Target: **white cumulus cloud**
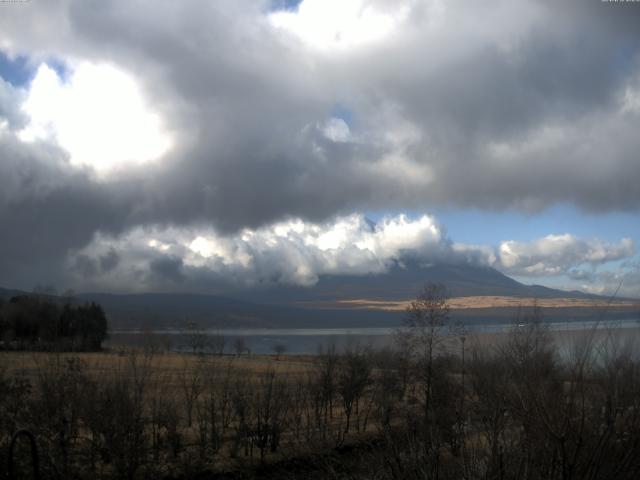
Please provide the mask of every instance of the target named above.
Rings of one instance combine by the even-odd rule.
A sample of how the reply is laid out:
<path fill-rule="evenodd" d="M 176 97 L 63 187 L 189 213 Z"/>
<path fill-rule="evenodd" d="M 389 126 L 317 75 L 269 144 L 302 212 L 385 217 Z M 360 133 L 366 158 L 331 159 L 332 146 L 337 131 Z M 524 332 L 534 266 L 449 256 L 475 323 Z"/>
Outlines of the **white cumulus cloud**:
<path fill-rule="evenodd" d="M 291 33 L 297 37 L 310 47 L 323 51 L 342 50 L 363 46 L 383 39 L 392 33 L 399 23 L 407 17 L 412 2 L 398 2 L 394 5 L 367 0 L 303 0 L 295 11 L 278 11 L 271 14 L 269 19 L 273 26 Z"/>
<path fill-rule="evenodd" d="M 177 229 L 171 228 L 135 229 L 116 239 L 98 235 L 90 246 L 75 254 L 75 258 L 81 256 L 85 265 L 88 258 L 96 258 L 111 250 L 117 251 L 121 258 L 118 268 L 110 270 L 101 278 L 93 279 L 108 285 L 110 280 L 118 284 L 117 278 L 142 278 L 142 282 L 158 281 L 144 273 L 152 263 L 161 258 L 180 261 L 180 268 L 187 272 L 206 272 L 223 277 L 230 283 L 249 285 L 275 283 L 294 285 L 314 285 L 321 275 L 384 273 L 387 268 L 407 255 L 425 262 L 436 261 L 440 258 L 449 258 L 455 254 L 443 230 L 432 216 L 425 215 L 414 220 L 402 215 L 384 218 L 375 225 L 361 214 L 352 214 L 324 223 L 306 222 L 298 219 L 287 220 L 257 229 L 245 229 L 233 235 L 222 235 L 210 228 Z M 75 261 L 71 260 L 72 269 Z"/>
<path fill-rule="evenodd" d="M 133 78 L 111 65 L 84 62 L 74 67 L 67 80 L 61 78 L 55 70 L 46 64 L 41 64 L 29 88 L 27 97 L 21 109 L 29 116 L 29 124 L 18 134 L 23 141 L 50 140 L 56 142 L 69 153 L 71 163 L 80 166 L 88 166 L 103 174 L 114 168 L 129 164 L 140 164 L 157 158 L 167 151 L 171 143 L 169 136 L 163 129 L 160 118 L 146 104 Z"/>
<path fill-rule="evenodd" d="M 503 241 L 498 248 L 498 262 L 497 266 L 507 273 L 526 276 L 543 276 L 568 274 L 569 270 L 584 264 L 595 266 L 612 261 L 630 257 L 635 253 L 634 242 L 629 238 L 623 238 L 618 244 L 610 243 L 597 239 L 587 240 L 581 239 L 570 234 L 550 235 L 528 242 L 511 241 Z"/>
<path fill-rule="evenodd" d="M 183 228 L 154 226 L 146 228 L 136 227 L 116 238 L 98 234 L 89 246 L 73 253 L 69 259 L 69 267 L 83 288 L 116 290 L 123 284 L 134 284 L 141 290 L 188 288 L 206 291 L 212 287 L 249 287 L 259 285 L 287 285 L 312 286 L 324 275 L 351 275 L 384 274 L 390 267 L 415 262 L 422 265 L 435 264 L 459 264 L 491 266 L 507 274 L 530 278 L 561 277 L 568 279 L 567 288 L 601 293 L 615 290 L 615 282 L 625 278 L 627 292 L 637 284 L 637 264 L 627 266 L 617 273 L 607 270 L 609 262 L 630 259 L 635 253 L 634 243 L 628 237 L 612 244 L 595 238 L 587 240 L 568 234 L 547 236 L 526 242 L 509 240 L 501 242 L 498 246 L 455 243 L 447 235 L 445 230 L 434 217 L 427 215 L 411 218 L 404 215 L 388 216 L 374 223 L 361 214 L 351 214 L 320 223 L 293 218 L 254 229 L 246 228 L 232 234 L 224 234 L 208 226 Z M 118 264 L 105 269 L 100 266 L 113 251 L 117 254 Z"/>
<path fill-rule="evenodd" d="M 323 130 L 324 135 L 329 139 L 334 142 L 339 142 L 337 143 L 345 142 L 349 140 L 351 135 L 350 129 L 347 123 L 342 119 L 333 117 L 325 123 Z"/>

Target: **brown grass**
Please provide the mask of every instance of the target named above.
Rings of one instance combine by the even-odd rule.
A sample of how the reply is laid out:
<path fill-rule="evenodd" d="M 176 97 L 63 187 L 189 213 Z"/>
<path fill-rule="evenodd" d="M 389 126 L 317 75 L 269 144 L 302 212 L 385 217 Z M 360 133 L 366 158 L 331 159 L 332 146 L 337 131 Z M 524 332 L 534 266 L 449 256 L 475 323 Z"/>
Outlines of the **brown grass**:
<path fill-rule="evenodd" d="M 534 303 L 543 308 L 573 308 L 577 307 L 590 308 L 603 307 L 603 301 L 598 299 L 553 298 L 549 299 L 537 299 L 530 297 L 486 296 L 468 296 L 466 297 L 454 297 L 448 300 L 449 307 L 454 310 L 469 309 L 498 308 L 511 307 L 511 308 L 532 306 Z M 411 300 L 394 301 L 363 299 L 349 299 L 345 300 L 308 302 L 304 305 L 319 308 L 344 308 L 391 311 L 405 311 Z M 628 300 L 614 300 L 610 306 L 640 309 L 640 302 Z"/>
<path fill-rule="evenodd" d="M 164 353 L 149 356 L 149 367 L 152 373 L 171 376 L 178 375 L 186 369 L 195 368 L 198 364 L 203 365 L 205 369 L 218 370 L 223 369 L 230 365 L 239 370 L 255 374 L 259 374 L 271 369 L 280 374 L 297 375 L 307 373 L 312 363 L 313 356 L 291 356 L 283 355 L 278 360 L 275 356 L 265 355 L 237 356 L 233 355 L 215 356 L 209 355 L 203 356 L 180 353 Z M 75 353 L 64 353 L 54 354 L 46 352 L 0 352 L 0 364 L 7 374 L 19 374 L 29 377 L 36 377 L 39 371 L 53 360 L 69 358 L 79 358 L 86 366 L 91 374 L 100 375 L 114 374 L 125 371 L 134 356 L 141 365 L 145 360 L 144 352 L 140 350 L 130 349 L 123 352 Z"/>

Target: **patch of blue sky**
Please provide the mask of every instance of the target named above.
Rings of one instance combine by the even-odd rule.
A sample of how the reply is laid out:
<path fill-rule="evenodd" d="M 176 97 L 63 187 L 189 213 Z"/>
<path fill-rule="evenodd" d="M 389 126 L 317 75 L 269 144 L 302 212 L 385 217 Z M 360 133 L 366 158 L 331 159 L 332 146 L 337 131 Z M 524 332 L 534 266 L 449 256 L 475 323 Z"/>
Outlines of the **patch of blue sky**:
<path fill-rule="evenodd" d="M 335 118 L 341 119 L 350 127 L 352 127 L 354 118 L 353 117 L 353 112 L 342 103 L 336 103 L 332 108 L 330 113 L 330 117 Z"/>
<path fill-rule="evenodd" d="M 5 81 L 11 84 L 15 87 L 25 87 L 33 80 L 40 62 L 35 62 L 27 56 L 21 55 L 11 57 L 0 49 L 0 76 Z M 62 80 L 66 81 L 69 75 L 69 69 L 65 62 L 54 57 L 50 57 L 45 62 L 49 67 L 53 69 Z"/>
<path fill-rule="evenodd" d="M 58 76 L 63 82 L 67 81 L 69 77 L 70 71 L 67 65 L 61 60 L 53 57 L 48 59 L 45 63 L 52 69 L 56 72 Z"/>
<path fill-rule="evenodd" d="M 448 232 L 455 241 L 467 243 L 482 243 L 495 244 L 503 240 L 527 241 L 553 234 L 560 235 L 567 233 L 583 239 L 597 238 L 609 242 L 618 242 L 626 236 L 640 242 L 640 215 L 636 213 L 614 212 L 603 214 L 586 212 L 566 204 L 557 205 L 535 214 L 529 214 L 518 212 L 495 212 L 472 209 L 468 210 L 443 210 L 434 212 L 439 221 L 446 226 Z"/>
<path fill-rule="evenodd" d="M 381 210 L 369 211 L 364 213 L 365 217 L 372 221 L 376 223 L 380 221 L 384 218 L 397 216 L 401 214 L 405 215 L 408 218 L 414 220 L 426 214 L 429 215 L 433 215 L 433 213 L 426 211 L 411 210 L 407 210 L 379 209 Z"/>
<path fill-rule="evenodd" d="M 32 79 L 35 72 L 33 68 L 29 63 L 27 56 L 18 56 L 11 58 L 4 52 L 0 49 L 0 76 L 4 81 L 9 83 L 16 87 L 21 87 L 27 85 Z"/>
<path fill-rule="evenodd" d="M 297 10 L 302 0 L 272 0 L 270 9 L 274 11 L 280 10 L 284 10 L 295 11 Z"/>

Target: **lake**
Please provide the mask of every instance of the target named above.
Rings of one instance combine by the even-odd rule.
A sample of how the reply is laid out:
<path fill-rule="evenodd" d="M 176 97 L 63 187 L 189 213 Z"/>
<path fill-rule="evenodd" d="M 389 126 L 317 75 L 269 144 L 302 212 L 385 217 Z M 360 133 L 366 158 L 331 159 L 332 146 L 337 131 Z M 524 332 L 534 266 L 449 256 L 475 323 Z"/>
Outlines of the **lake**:
<path fill-rule="evenodd" d="M 201 331 L 204 338 L 224 337 L 226 353 L 233 353 L 233 346 L 236 339 L 241 339 L 253 354 L 272 354 L 276 345 L 283 345 L 288 354 L 316 354 L 320 346 L 334 345 L 339 350 L 354 344 L 370 345 L 377 348 L 391 345 L 397 327 L 381 327 L 365 328 L 315 328 L 309 329 L 279 328 L 214 329 Z M 189 337 L 193 333 L 183 329 L 166 329 L 164 330 L 115 330 L 110 332 L 110 336 L 105 346 L 116 348 L 120 346 L 140 346 L 151 343 L 164 346 L 169 345 L 172 350 L 179 351 L 189 350 Z M 640 324 L 636 318 L 611 321 L 570 321 L 548 323 L 550 330 L 557 332 L 566 332 L 611 329 L 619 330 L 640 328 Z M 464 330 L 468 335 L 479 334 L 502 333 L 521 327 L 518 325 L 504 324 L 482 324 L 464 325 Z"/>

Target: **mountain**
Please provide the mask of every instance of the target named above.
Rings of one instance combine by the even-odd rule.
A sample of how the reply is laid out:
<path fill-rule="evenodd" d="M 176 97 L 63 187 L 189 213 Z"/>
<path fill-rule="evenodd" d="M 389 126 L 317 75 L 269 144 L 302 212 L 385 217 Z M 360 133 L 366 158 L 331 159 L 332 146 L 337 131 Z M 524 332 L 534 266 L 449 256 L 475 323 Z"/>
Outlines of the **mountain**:
<path fill-rule="evenodd" d="M 485 266 L 459 265 L 437 265 L 421 266 L 415 263 L 395 264 L 389 271 L 383 274 L 369 274 L 361 276 L 322 276 L 314 287 L 274 287 L 258 289 L 229 291 L 224 293 L 235 298 L 268 304 L 294 304 L 305 302 L 358 299 L 399 301 L 415 297 L 427 281 L 445 284 L 451 297 L 480 296 L 500 296 L 536 298 L 599 298 L 579 291 L 569 292 L 536 285 L 525 285 L 505 275 L 493 268 Z"/>
<path fill-rule="evenodd" d="M 399 325 L 405 312 L 352 308 L 336 302 L 342 300 L 404 301 L 415 297 L 427 281 L 445 284 L 452 297 L 479 296 L 496 296 L 545 299 L 562 298 L 603 300 L 607 299 L 579 292 L 567 292 L 536 285 L 525 285 L 489 267 L 462 265 L 438 265 L 422 266 L 415 264 L 396 264 L 387 272 L 379 275 L 349 276 L 322 276 L 314 287 L 296 287 L 272 286 L 268 288 L 230 289 L 221 295 L 206 295 L 175 293 L 117 294 L 97 293 L 81 293 L 75 299 L 82 302 L 95 301 L 104 307 L 112 328 L 182 328 L 189 322 L 212 328 L 247 327 L 349 328 Z M 515 315 L 516 307 L 474 308 L 453 311 L 454 315 L 468 322 L 507 321 Z M 548 319 L 595 315 L 593 308 L 548 308 L 543 312 Z M 0 289 L 0 298 L 7 298 L 24 292 Z"/>
<path fill-rule="evenodd" d="M 286 306 L 265 305 L 214 295 L 160 293 L 131 294 L 82 293 L 73 297 L 76 302 L 96 302 L 103 307 L 107 315 L 111 329 L 135 329 L 146 328 L 161 329 L 165 328 L 180 329 L 192 321 L 202 327 L 214 328 L 331 328 L 387 326 L 400 323 L 401 314 L 397 312 L 337 310 L 327 309 L 309 309 Z M 14 296 L 35 294 L 19 290 L 0 288 L 0 299 L 7 300 Z M 57 298 L 62 302 L 63 298 L 47 295 L 47 298 Z"/>
<path fill-rule="evenodd" d="M 221 296 L 189 294 L 124 294 L 85 293 L 75 296 L 78 301 L 94 301 L 103 306 L 109 318 L 112 328 L 182 328 L 190 322 L 211 328 L 252 328 L 325 328 L 379 326 L 385 326 L 398 323 L 401 317 L 400 312 L 368 311 L 355 311 L 344 309 L 310 309 L 284 305 L 267 305 L 238 300 Z"/>
<path fill-rule="evenodd" d="M 189 321 L 212 327 L 287 327 L 310 328 L 366 327 L 398 325 L 404 315 L 404 311 L 387 311 L 352 308 L 335 302 L 341 300 L 364 299 L 382 301 L 400 301 L 414 298 L 427 281 L 446 284 L 451 297 L 476 296 L 499 296 L 523 298 L 600 298 L 580 292 L 568 292 L 535 285 L 529 287 L 489 267 L 462 265 L 437 265 L 423 266 L 405 263 L 395 265 L 385 274 L 357 276 L 323 276 L 311 287 L 273 286 L 263 288 L 224 290 L 222 295 L 166 294 L 144 294 L 116 295 L 96 293 L 80 294 L 78 298 L 85 301 L 96 301 L 105 307 L 114 328 L 149 326 L 158 327 L 182 327 Z M 506 321 L 515 314 L 515 308 L 472 308 L 454 313 L 467 322 Z M 550 318 L 567 315 L 568 309 L 549 309 Z M 583 315 L 585 310 L 573 309 L 572 314 Z"/>
<path fill-rule="evenodd" d="M 27 294 L 28 293 L 18 290 L 12 289 L 8 289 L 0 288 L 0 299 L 7 300 L 12 297 L 14 296 Z"/>

